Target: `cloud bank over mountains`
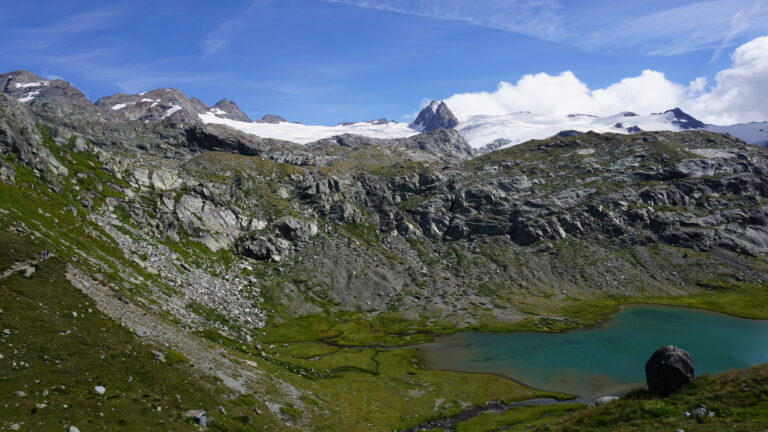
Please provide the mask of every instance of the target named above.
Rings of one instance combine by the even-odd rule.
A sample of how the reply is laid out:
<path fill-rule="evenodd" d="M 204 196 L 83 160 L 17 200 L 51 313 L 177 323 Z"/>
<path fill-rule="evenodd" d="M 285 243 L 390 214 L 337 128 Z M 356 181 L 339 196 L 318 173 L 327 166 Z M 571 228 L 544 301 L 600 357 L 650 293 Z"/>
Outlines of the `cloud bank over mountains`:
<path fill-rule="evenodd" d="M 678 106 L 706 123 L 719 124 L 768 120 L 768 35 L 751 40 L 739 47 L 733 52 L 731 67 L 719 72 L 711 84 L 704 78 L 698 78 L 686 84 L 670 81 L 662 72 L 646 70 L 637 76 L 623 79 L 604 88 L 591 89 L 569 70 L 555 76 L 544 73 L 525 75 L 515 83 L 501 82 L 495 91 L 455 94 L 445 101 L 460 120 L 473 115 L 497 115 L 525 111 L 537 114 L 558 116 L 576 113 L 604 116 L 627 110 L 645 114 Z"/>

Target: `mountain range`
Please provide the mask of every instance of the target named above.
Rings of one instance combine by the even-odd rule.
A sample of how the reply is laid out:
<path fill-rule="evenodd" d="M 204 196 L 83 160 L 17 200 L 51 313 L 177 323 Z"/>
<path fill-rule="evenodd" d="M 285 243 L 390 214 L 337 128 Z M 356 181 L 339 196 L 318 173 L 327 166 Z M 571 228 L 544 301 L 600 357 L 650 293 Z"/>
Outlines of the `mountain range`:
<path fill-rule="evenodd" d="M 518 144 L 533 139 L 542 139 L 569 131 L 581 133 L 591 131 L 600 133 L 607 132 L 628 134 L 649 131 L 705 130 L 718 133 L 725 133 L 751 144 L 768 145 L 768 121 L 725 125 L 712 125 L 703 123 L 679 108 L 643 115 L 627 111 L 604 117 L 576 113 L 565 116 L 542 116 L 528 111 L 498 115 L 477 115 L 458 120 L 445 102 L 433 101 L 421 110 L 412 123 L 402 123 L 383 119 L 359 122 L 343 122 L 336 126 L 320 126 L 289 122 L 279 116 L 268 114 L 257 121 L 252 121 L 234 102 L 224 99 L 209 107 L 197 98 L 189 98 L 177 89 L 160 89 L 133 95 L 118 94 L 101 98 L 92 105 L 79 90 L 60 80 L 45 80 L 27 71 L 17 71 L 0 75 L 3 91 L 24 103 L 35 105 L 67 97 L 85 113 L 115 120 L 130 120 L 146 122 L 169 121 L 188 123 L 222 124 L 256 136 L 304 144 L 339 135 L 349 134 L 381 139 L 406 138 L 425 132 L 442 129 L 455 129 L 475 149 L 481 153 Z"/>

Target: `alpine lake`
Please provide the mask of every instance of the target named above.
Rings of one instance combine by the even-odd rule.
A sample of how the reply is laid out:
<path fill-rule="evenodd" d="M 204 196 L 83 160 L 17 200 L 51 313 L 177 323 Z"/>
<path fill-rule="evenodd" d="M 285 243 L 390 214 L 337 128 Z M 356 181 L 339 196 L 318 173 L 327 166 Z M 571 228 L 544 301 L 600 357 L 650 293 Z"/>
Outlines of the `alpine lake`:
<path fill-rule="evenodd" d="M 610 394 L 620 395 L 634 388 L 643 387 L 645 378 L 644 364 L 655 350 L 666 345 L 675 345 L 689 352 L 693 359 L 696 375 L 711 374 L 768 362 L 768 321 L 744 319 L 706 311 L 678 307 L 642 305 L 624 307 L 601 326 L 559 333 L 487 333 L 465 332 L 437 338 L 434 342 L 420 347 L 420 356 L 428 368 L 433 369 L 499 374 L 514 379 L 534 388 L 567 393 L 584 398 L 592 398 Z"/>

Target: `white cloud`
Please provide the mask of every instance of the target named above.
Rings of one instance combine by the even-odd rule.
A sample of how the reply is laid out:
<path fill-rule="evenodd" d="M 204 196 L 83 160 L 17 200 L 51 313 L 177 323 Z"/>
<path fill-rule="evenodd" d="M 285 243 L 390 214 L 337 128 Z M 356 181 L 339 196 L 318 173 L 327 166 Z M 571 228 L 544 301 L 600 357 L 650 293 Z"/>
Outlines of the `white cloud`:
<path fill-rule="evenodd" d="M 712 88 L 708 90 L 706 78 L 700 77 L 687 84 L 671 82 L 662 72 L 646 70 L 637 76 L 623 79 L 604 88 L 591 89 L 568 70 L 556 76 L 543 73 L 524 76 L 515 83 L 501 82 L 495 91 L 458 94 L 445 100 L 448 105 L 460 119 L 473 115 L 494 115 L 524 111 L 529 111 L 541 115 L 565 115 L 573 113 L 580 113 L 604 116 L 623 111 L 632 111 L 642 114 L 661 111 L 678 106 L 706 122 L 718 124 L 768 120 L 768 55 L 768 37 L 759 37 L 737 48 L 733 54 L 731 67 L 716 74 Z"/>
<path fill-rule="evenodd" d="M 716 74 L 714 89 L 690 102 L 691 112 L 701 112 L 704 118 L 716 119 L 721 123 L 725 123 L 741 121 L 764 121 L 768 119 L 768 66 L 768 35 L 753 40 L 737 48 L 732 56 L 732 66 Z"/>

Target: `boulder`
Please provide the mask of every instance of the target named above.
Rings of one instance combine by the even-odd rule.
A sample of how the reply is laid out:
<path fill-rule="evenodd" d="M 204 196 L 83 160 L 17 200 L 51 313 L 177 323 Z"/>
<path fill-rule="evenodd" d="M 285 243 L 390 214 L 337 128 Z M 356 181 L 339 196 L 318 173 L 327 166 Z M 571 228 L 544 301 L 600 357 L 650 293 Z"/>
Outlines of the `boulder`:
<path fill-rule="evenodd" d="M 317 234 L 318 230 L 316 223 L 299 219 L 290 216 L 286 216 L 277 220 L 274 224 L 274 226 L 279 233 L 286 239 L 294 241 L 305 241 L 316 234 Z"/>
<path fill-rule="evenodd" d="M 279 261 L 290 251 L 290 244 L 285 240 L 270 236 L 266 237 L 248 237 L 240 240 L 237 245 L 238 251 L 241 255 L 260 261 L 266 260 Z"/>
<path fill-rule="evenodd" d="M 15 176 L 16 174 L 14 168 L 0 160 L 0 182 L 11 185 L 15 184 Z"/>
<path fill-rule="evenodd" d="M 357 208 L 348 202 L 339 202 L 332 205 L 330 209 L 329 216 L 330 219 L 335 221 L 351 223 L 359 222 L 364 219 Z"/>
<path fill-rule="evenodd" d="M 647 362 L 645 366 L 646 378 L 649 392 L 654 395 L 662 396 L 666 396 L 691 383 L 695 378 L 693 362 L 689 353 L 675 346 L 670 345 L 657 349 Z"/>

